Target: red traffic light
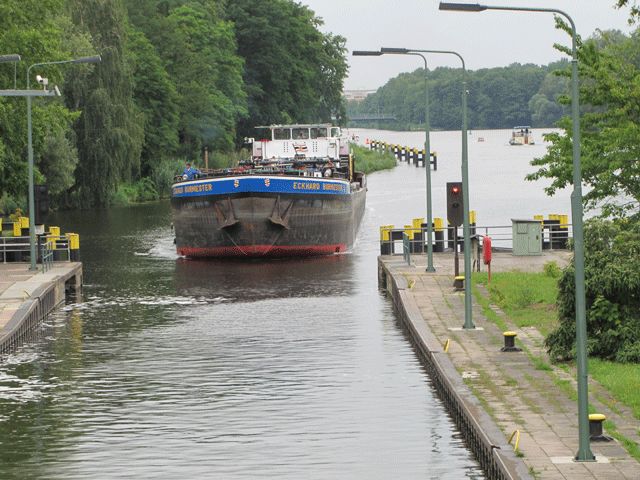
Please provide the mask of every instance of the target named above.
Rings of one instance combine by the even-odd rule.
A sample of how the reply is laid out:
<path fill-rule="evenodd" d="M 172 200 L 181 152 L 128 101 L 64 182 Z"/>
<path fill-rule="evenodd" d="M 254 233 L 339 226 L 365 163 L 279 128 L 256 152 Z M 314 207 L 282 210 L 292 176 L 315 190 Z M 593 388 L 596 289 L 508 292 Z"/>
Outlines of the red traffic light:
<path fill-rule="evenodd" d="M 454 194 L 456 194 L 460 193 L 460 187 L 456 186 L 454 186 L 451 188 L 451 192 Z"/>

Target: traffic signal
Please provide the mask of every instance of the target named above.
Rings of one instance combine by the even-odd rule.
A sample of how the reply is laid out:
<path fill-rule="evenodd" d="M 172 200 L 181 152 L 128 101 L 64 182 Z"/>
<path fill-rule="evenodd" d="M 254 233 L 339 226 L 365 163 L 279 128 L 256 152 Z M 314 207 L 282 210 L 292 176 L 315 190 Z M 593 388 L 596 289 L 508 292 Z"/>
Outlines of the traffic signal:
<path fill-rule="evenodd" d="M 49 211 L 49 206 L 48 185 L 34 185 L 35 215 L 35 225 L 41 225 L 45 223 L 45 218 Z"/>
<path fill-rule="evenodd" d="M 464 217 L 463 212 L 463 205 L 462 182 L 447 182 L 447 219 L 450 226 L 457 227 L 462 225 Z"/>

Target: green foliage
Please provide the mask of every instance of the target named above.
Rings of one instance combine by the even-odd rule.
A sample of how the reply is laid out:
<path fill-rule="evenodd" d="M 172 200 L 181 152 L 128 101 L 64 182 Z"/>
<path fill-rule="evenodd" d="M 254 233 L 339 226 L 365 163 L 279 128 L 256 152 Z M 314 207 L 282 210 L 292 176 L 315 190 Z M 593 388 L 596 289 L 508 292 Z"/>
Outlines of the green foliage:
<path fill-rule="evenodd" d="M 104 205 L 109 203 L 120 182 L 129 182 L 140 174 L 140 157 L 144 132 L 142 115 L 133 102 L 133 86 L 129 65 L 125 62 L 126 34 L 126 12 L 121 1 L 107 2 L 100 0 L 69 0 L 75 25 L 83 25 L 102 57 L 102 62 L 89 73 L 85 81 L 77 81 L 67 87 L 67 101 L 77 104 L 82 110 L 82 115 L 75 126 L 79 154 L 82 159 L 76 172 L 81 206 Z"/>
<path fill-rule="evenodd" d="M 597 219 L 590 220 L 585 227 L 585 283 L 589 355 L 620 362 L 640 362 L 640 274 L 636 266 L 640 260 L 640 222 L 635 218 L 615 221 L 608 221 Z M 572 266 L 565 269 L 559 282 L 558 309 L 560 324 L 546 339 L 546 345 L 551 356 L 556 360 L 566 360 L 575 357 L 575 293 L 574 270 Z"/>
<path fill-rule="evenodd" d="M 517 125 L 552 126 L 564 112 L 564 108 L 556 103 L 557 96 L 566 93 L 567 83 L 565 79 L 556 77 L 553 73 L 562 62 L 543 67 L 515 63 L 509 66 L 468 71 L 468 128 L 510 128 Z M 360 102 L 348 102 L 348 115 L 385 113 L 394 115 L 398 121 L 394 126 L 401 129 L 425 123 L 425 72 L 422 68 L 410 73 L 403 73 L 392 79 L 375 93 Z M 454 68 L 437 68 L 427 73 L 430 102 L 430 122 L 433 129 L 455 130 L 461 128 L 462 70 Z"/>
<path fill-rule="evenodd" d="M 342 84 L 347 72 L 345 38 L 321 33 L 318 28 L 323 24 L 306 6 L 287 0 L 265 0 L 258 2 L 251 0 L 235 0 L 227 3 L 226 16 L 234 22 L 239 53 L 245 60 L 244 79 L 248 95 L 249 115 L 241 124 L 240 131 L 243 135 L 252 136 L 252 128 L 256 125 L 275 123 L 330 121 L 332 115 L 343 117 Z"/>
<path fill-rule="evenodd" d="M 364 147 L 353 144 L 351 144 L 351 150 L 354 157 L 355 169 L 368 174 L 377 171 L 394 168 L 397 164 L 395 157 L 390 153 L 374 151 Z"/>
<path fill-rule="evenodd" d="M 589 360 L 589 374 L 608 390 L 613 392 L 614 396 L 622 402 L 632 408 L 635 417 L 640 420 L 640 397 L 638 394 L 638 388 L 637 381 L 640 377 L 640 364 L 623 364 L 593 358 Z"/>
<path fill-rule="evenodd" d="M 119 185 L 118 188 L 113 197 L 112 204 L 120 206 L 124 206 L 129 204 L 155 200 L 159 199 L 159 195 L 152 179 L 147 177 L 145 177 L 132 184 L 124 183 Z"/>
<path fill-rule="evenodd" d="M 148 178 L 151 180 L 160 199 L 169 195 L 171 186 L 174 182 L 176 175 L 180 174 L 184 167 L 184 162 L 180 160 L 165 158 L 161 158 L 151 164 Z"/>
<path fill-rule="evenodd" d="M 601 208 L 604 215 L 622 216 L 637 211 L 640 200 L 640 185 L 637 181 L 640 170 L 640 164 L 636 161 L 640 153 L 640 36 L 637 31 L 629 37 L 615 32 L 601 32 L 595 37 L 585 42 L 579 42 L 578 55 L 579 60 L 581 119 L 581 160 L 583 184 L 588 185 L 584 199 L 586 209 Z M 573 183 L 572 138 L 572 124 L 570 118 L 566 117 L 557 124 L 564 131 L 550 134 L 546 139 L 552 143 L 545 156 L 531 162 L 540 169 L 527 177 L 531 181 L 543 178 L 552 180 L 546 190 L 549 195 Z M 556 47 L 565 53 L 568 47 Z M 570 99 L 563 99 L 566 104 Z"/>
<path fill-rule="evenodd" d="M 201 159 L 204 146 L 216 154 L 211 156 L 211 168 L 233 165 L 238 155 L 232 153 L 239 137 L 253 133 L 253 127 L 260 123 L 330 121 L 332 116 L 343 117 L 342 84 L 347 72 L 345 38 L 320 32 L 321 20 L 308 8 L 292 0 L 266 0 L 261 2 L 214 0 L 135 0 L 3 0 L 0 4 L 0 43 L 5 53 L 21 53 L 24 65 L 71 59 L 99 53 L 103 59 L 99 65 L 75 64 L 38 66 L 30 73 L 48 77 L 51 85 L 59 85 L 65 100 L 33 99 L 33 142 L 37 182 L 47 183 L 54 204 L 87 208 L 165 195 L 177 170 L 175 158 Z M 26 103 L 24 99 L 0 98 L 0 187 L 5 205 L 23 198 L 27 188 L 26 149 Z M 13 88 L 14 78 L 13 64 L 1 64 L 0 69 L 0 88 Z M 18 68 L 18 88 L 24 87 L 24 68 Z"/>
<path fill-rule="evenodd" d="M 20 207 L 20 203 L 13 197 L 7 194 L 8 193 L 3 193 L 0 197 L 0 216 L 4 216 L 9 215 Z"/>
<path fill-rule="evenodd" d="M 487 283 L 487 275 L 478 275 L 474 277 L 475 281 L 486 284 L 491 302 L 498 306 L 520 327 L 534 326 L 544 334 L 552 329 L 556 323 L 554 305 L 556 301 L 557 287 L 557 279 L 544 273 L 514 272 L 500 272 L 492 274 L 491 283 Z"/>
<path fill-rule="evenodd" d="M 155 164 L 162 161 L 164 157 L 170 156 L 177 151 L 179 140 L 178 136 L 179 114 L 177 101 L 178 95 L 174 84 L 164 66 L 155 48 L 142 32 L 129 27 L 128 32 L 128 39 L 127 62 L 132 66 L 133 94 L 134 101 L 144 116 L 144 139 L 141 155 L 141 175 L 149 175 Z"/>
<path fill-rule="evenodd" d="M 555 261 L 549 261 L 551 262 L 546 262 L 543 267 L 543 270 L 546 276 L 550 277 L 555 279 L 560 277 L 562 273 L 562 271 L 558 265 Z"/>

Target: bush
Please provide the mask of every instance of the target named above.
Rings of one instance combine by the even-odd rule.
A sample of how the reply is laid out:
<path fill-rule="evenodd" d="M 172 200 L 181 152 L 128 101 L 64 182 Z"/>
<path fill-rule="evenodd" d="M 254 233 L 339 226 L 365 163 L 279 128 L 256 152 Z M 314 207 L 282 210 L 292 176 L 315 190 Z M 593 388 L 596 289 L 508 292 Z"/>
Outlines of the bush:
<path fill-rule="evenodd" d="M 372 151 L 367 148 L 353 144 L 351 144 L 351 151 L 354 156 L 355 168 L 357 171 L 361 171 L 368 174 L 376 171 L 394 168 L 397 163 L 395 158 L 391 153 Z"/>
<path fill-rule="evenodd" d="M 562 271 L 558 265 L 555 261 L 549 261 L 551 262 L 546 262 L 543 267 L 543 270 L 546 276 L 553 278 L 559 278 L 562 273 Z"/>
<path fill-rule="evenodd" d="M 175 176 L 182 173 L 184 166 L 184 161 L 177 159 L 169 159 L 165 158 L 151 165 L 149 177 L 150 178 L 159 197 L 162 198 L 169 195 L 171 186 L 174 182 Z"/>
<path fill-rule="evenodd" d="M 2 193 L 4 194 L 0 198 L 0 215 L 8 215 L 14 212 L 19 209 L 20 205 L 14 198 L 6 193 Z"/>
<path fill-rule="evenodd" d="M 636 268 L 640 261 L 640 222 L 636 219 L 609 221 L 594 219 L 585 224 L 585 280 L 588 339 L 587 346 L 589 355 L 622 362 L 640 362 L 640 271 Z M 553 360 L 567 360 L 575 357 L 575 286 L 573 265 L 569 265 L 562 274 L 559 281 L 558 308 L 560 325 L 544 341 Z"/>
<path fill-rule="evenodd" d="M 148 177 L 145 177 L 132 184 L 121 184 L 118 188 L 112 200 L 112 204 L 123 206 L 134 203 L 156 200 L 159 196 L 154 184 L 152 180 Z"/>

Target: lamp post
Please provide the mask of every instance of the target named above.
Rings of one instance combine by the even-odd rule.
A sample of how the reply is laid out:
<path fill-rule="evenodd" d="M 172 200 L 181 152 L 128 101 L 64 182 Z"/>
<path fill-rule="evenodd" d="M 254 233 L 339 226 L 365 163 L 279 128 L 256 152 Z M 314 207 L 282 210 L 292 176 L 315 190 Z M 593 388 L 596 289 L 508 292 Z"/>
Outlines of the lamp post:
<path fill-rule="evenodd" d="M 427 230 L 427 263 L 426 272 L 436 272 L 433 263 L 433 244 L 432 240 L 433 228 L 432 201 L 431 171 L 430 152 L 430 109 L 428 79 L 428 67 L 426 57 L 416 50 L 401 48 L 390 48 L 382 47 L 380 50 L 382 54 L 396 54 L 420 56 L 423 60 L 425 73 L 424 77 L 425 93 L 425 151 L 424 164 L 426 172 L 426 186 Z"/>
<path fill-rule="evenodd" d="M 465 286 L 465 318 L 463 328 L 468 329 L 475 329 L 472 319 L 471 298 L 471 256 L 469 214 L 469 197 L 468 164 L 467 111 L 467 78 L 465 62 L 462 56 L 458 53 L 454 51 L 418 49 L 390 48 L 381 48 L 381 53 L 412 54 L 428 53 L 439 54 L 451 54 L 457 56 L 461 61 L 463 73 L 462 87 L 462 152 L 461 171 L 463 187 L 463 217 L 464 264 Z M 430 200 L 430 177 L 428 168 L 427 174 L 427 178 Z M 426 59 L 425 61 L 425 71 L 426 69 Z M 429 137 L 427 132 L 427 142 Z M 427 221 L 431 225 L 430 220 Z"/>
<path fill-rule="evenodd" d="M 429 109 L 429 94 L 427 78 L 427 69 L 428 67 L 426 57 L 417 51 L 408 49 L 388 48 L 383 47 L 378 51 L 354 51 L 353 56 L 380 56 L 386 54 L 402 54 L 418 56 L 422 58 L 424 62 L 425 76 L 424 80 L 425 84 L 425 151 L 424 164 L 426 172 L 426 198 L 427 220 L 427 263 L 426 272 L 436 272 L 433 263 L 433 245 L 432 236 L 433 230 L 432 207 L 431 171 L 430 152 L 430 132 Z"/>
<path fill-rule="evenodd" d="M 25 95 L 27 98 L 27 118 L 28 140 L 28 183 L 29 224 L 30 240 L 30 270 L 37 270 L 36 261 L 37 258 L 36 253 L 35 216 L 34 179 L 34 164 L 32 138 L 32 102 L 31 98 L 35 95 Z M 30 72 L 33 67 L 36 67 L 48 65 L 72 63 L 76 64 L 81 63 L 97 63 L 101 61 L 101 57 L 98 55 L 95 56 L 83 57 L 75 59 L 49 62 L 38 63 L 30 65 L 27 70 L 27 91 L 29 91 L 30 83 Z M 55 95 L 55 92 L 51 92 L 50 95 Z M 46 84 L 44 84 L 46 93 Z"/>
<path fill-rule="evenodd" d="M 586 305 L 584 263 L 584 244 L 582 190 L 581 185 L 580 130 L 577 43 L 577 35 L 574 21 L 568 14 L 561 10 L 548 8 L 497 6 L 440 2 L 439 10 L 475 12 L 492 10 L 554 13 L 565 17 L 570 24 L 572 39 L 571 81 L 572 129 L 573 142 L 572 149 L 573 173 L 573 192 L 571 198 L 574 245 L 575 288 L 576 334 L 576 352 L 578 396 L 579 447 L 575 459 L 579 461 L 594 461 L 595 457 L 591 451 L 589 439 L 588 402 L 588 372 L 586 346 L 587 333 L 586 322 Z"/>

